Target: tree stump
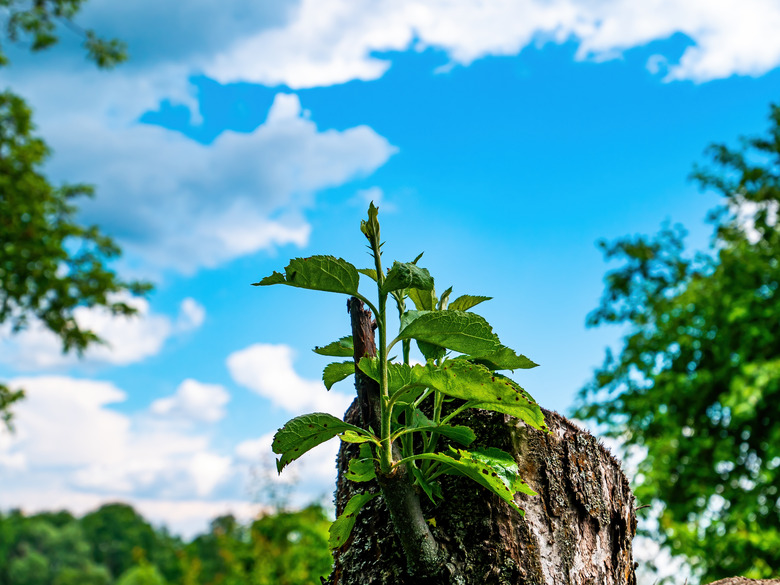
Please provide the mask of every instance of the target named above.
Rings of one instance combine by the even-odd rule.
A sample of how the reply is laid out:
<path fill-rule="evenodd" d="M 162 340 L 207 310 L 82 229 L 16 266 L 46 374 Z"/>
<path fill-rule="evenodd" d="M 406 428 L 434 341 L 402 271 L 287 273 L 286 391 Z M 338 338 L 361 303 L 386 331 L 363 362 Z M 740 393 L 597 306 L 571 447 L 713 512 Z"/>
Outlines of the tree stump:
<path fill-rule="evenodd" d="M 435 585 L 636 585 L 631 541 L 636 531 L 635 499 L 617 461 L 594 437 L 555 412 L 544 411 L 551 434 L 539 432 L 506 415 L 479 410 L 469 410 L 459 419 L 477 432 L 477 445 L 498 447 L 514 455 L 522 476 L 539 496 L 518 496 L 518 504 L 526 511 L 523 518 L 500 499 L 465 477 L 442 476 L 444 499 L 435 506 L 422 494 L 423 509 L 436 539 L 446 552 L 445 572 Z M 326 582 L 332 585 L 394 585 L 422 583 L 406 573 L 406 559 L 395 534 L 386 505 L 381 496 L 372 500 L 359 514 L 349 541 L 335 553 L 334 570 Z M 357 445 L 342 444 L 337 463 L 339 472 L 335 503 L 339 515 L 354 493 L 380 490 L 374 482 L 357 484 L 344 479 L 349 460 L 357 455 Z M 359 424 L 359 407 L 356 400 L 344 416 L 346 421 Z"/>

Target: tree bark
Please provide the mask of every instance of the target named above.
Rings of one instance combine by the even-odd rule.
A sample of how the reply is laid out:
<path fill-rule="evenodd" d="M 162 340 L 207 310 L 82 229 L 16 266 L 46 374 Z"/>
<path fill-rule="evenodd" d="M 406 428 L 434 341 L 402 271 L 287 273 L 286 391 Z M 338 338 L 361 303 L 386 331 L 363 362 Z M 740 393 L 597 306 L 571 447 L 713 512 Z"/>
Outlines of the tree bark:
<path fill-rule="evenodd" d="M 478 445 L 498 447 L 514 455 L 524 478 L 539 496 L 518 495 L 518 503 L 526 512 L 523 518 L 497 497 L 464 477 L 443 476 L 444 500 L 435 506 L 422 495 L 421 503 L 432 533 L 443 552 L 442 571 L 437 583 L 457 585 L 636 585 L 631 543 L 636 530 L 635 499 L 616 459 L 592 436 L 555 412 L 544 411 L 551 434 L 539 432 L 506 415 L 471 409 L 459 420 L 475 429 Z M 349 541 L 335 553 L 334 569 L 327 582 L 331 585 L 389 585 L 416 584 L 422 581 L 408 575 L 405 556 L 394 529 L 385 501 L 381 496 L 371 501 L 360 513 Z M 356 484 L 344 479 L 349 460 L 358 454 L 355 445 L 342 444 L 338 459 L 337 510 L 340 514 L 350 497 L 359 491 L 380 491 L 375 483 Z M 360 420 L 360 409 L 356 400 L 345 415 L 345 420 L 355 423 Z"/>

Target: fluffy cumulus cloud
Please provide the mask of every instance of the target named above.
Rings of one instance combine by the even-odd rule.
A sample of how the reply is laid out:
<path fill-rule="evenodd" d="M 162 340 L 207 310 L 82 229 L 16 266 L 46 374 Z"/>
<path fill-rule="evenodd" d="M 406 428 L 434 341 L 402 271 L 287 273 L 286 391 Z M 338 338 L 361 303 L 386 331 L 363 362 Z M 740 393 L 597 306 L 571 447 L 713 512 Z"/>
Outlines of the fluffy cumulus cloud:
<path fill-rule="evenodd" d="M 386 162 L 396 149 L 366 125 L 342 130 L 320 131 L 315 123 L 306 117 L 296 94 L 277 94 L 265 122 L 252 133 L 225 132 L 209 145 L 203 145 L 169 129 L 112 119 L 110 94 L 98 100 L 105 114 L 75 110 L 64 116 L 50 115 L 62 106 L 43 100 L 41 110 L 47 130 L 47 139 L 57 152 L 50 166 L 53 177 L 76 182 L 88 176 L 101 196 L 81 204 L 85 220 L 98 223 L 119 240 L 127 254 L 149 269 L 172 269 L 189 275 L 202 267 L 214 267 L 239 256 L 288 244 L 305 246 L 311 229 L 304 216 L 316 192 L 369 174 Z M 117 83 L 116 91 L 121 93 L 123 84 Z M 63 81 L 64 88 L 74 85 Z"/>
<path fill-rule="evenodd" d="M 677 62 L 668 64 L 667 80 L 690 79 L 699 82 L 736 75 L 759 75 L 780 64 L 780 5 L 770 0 L 690 0 L 682 3 L 669 0 L 509 0 L 487 3 L 477 0 L 435 0 L 427 3 L 416 0 L 303 0 L 284 25 L 264 29 L 240 38 L 204 65 L 208 74 L 223 81 L 247 80 L 269 85 L 284 84 L 294 88 L 330 85 L 354 79 L 370 80 L 380 77 L 391 64 L 374 53 L 433 47 L 446 51 L 454 63 L 465 65 L 488 55 L 513 55 L 534 42 L 574 40 L 580 44 L 576 57 L 603 59 L 618 56 L 622 51 L 682 32 L 694 42 Z"/>
<path fill-rule="evenodd" d="M 215 422 L 221 420 L 225 415 L 225 406 L 231 397 L 221 385 L 204 384 L 192 379 L 187 379 L 180 384 L 173 396 L 159 399 L 151 404 L 150 410 L 154 415 L 181 418 L 187 420 L 203 422 Z"/>
<path fill-rule="evenodd" d="M 178 317 L 175 321 L 164 315 L 152 312 L 147 299 L 130 297 L 124 300 L 139 311 L 135 316 L 118 316 L 101 307 L 92 308 L 78 307 L 74 312 L 74 317 L 81 327 L 94 331 L 105 343 L 91 345 L 81 357 L 73 353 L 63 354 L 61 340 L 38 322 L 32 322 L 29 328 L 14 335 L 7 327 L 0 329 L 0 361 L 21 371 L 64 368 L 79 363 L 86 365 L 128 365 L 157 354 L 167 339 L 174 334 L 195 329 L 201 325 L 205 316 L 205 310 L 195 299 L 187 298 L 182 301 Z"/>
<path fill-rule="evenodd" d="M 202 529 L 215 510 L 224 511 L 228 505 L 225 495 L 232 495 L 236 510 L 248 510 L 248 504 L 240 490 L 222 489 L 239 477 L 238 459 L 231 453 L 222 453 L 213 447 L 207 426 L 183 427 L 178 423 L 183 415 L 204 423 L 214 422 L 224 415 L 222 408 L 228 397 L 222 388 L 187 380 L 179 388 L 174 396 L 152 404 L 153 417 L 146 410 L 129 416 L 113 408 L 126 400 L 126 394 L 112 383 L 59 376 L 16 378 L 9 383 L 12 387 L 25 389 L 28 397 L 16 407 L 16 431 L 13 435 L 4 430 L 0 431 L 0 480 L 6 487 L 0 495 L 0 507 L 7 508 L 22 505 L 27 509 L 66 506 L 70 508 L 93 507 L 104 501 L 127 499 L 156 510 L 155 518 L 163 514 L 162 501 L 171 504 L 171 515 L 163 519 L 186 530 L 188 522 L 198 521 Z"/>
<path fill-rule="evenodd" d="M 268 400 L 274 405 L 294 414 L 303 414 L 309 412 L 325 412 L 341 417 L 351 402 L 352 397 L 334 390 L 326 391 L 322 381 L 304 379 L 295 370 L 293 366 L 294 351 L 287 345 L 255 344 L 242 350 L 232 353 L 227 359 L 227 364 L 230 374 L 237 383 L 255 392 Z"/>

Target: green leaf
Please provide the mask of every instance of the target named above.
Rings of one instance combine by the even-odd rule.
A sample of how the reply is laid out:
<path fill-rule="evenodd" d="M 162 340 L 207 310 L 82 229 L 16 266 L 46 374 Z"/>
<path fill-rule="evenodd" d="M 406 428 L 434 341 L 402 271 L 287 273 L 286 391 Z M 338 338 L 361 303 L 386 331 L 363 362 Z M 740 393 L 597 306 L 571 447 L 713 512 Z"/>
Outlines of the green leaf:
<path fill-rule="evenodd" d="M 334 550 L 339 548 L 347 541 L 356 521 L 357 514 L 364 505 L 379 494 L 377 493 L 365 493 L 353 496 L 346 505 L 344 511 L 334 522 L 331 526 L 329 532 L 329 547 Z"/>
<path fill-rule="evenodd" d="M 366 434 L 361 434 L 354 432 L 356 431 L 348 430 L 339 435 L 340 440 L 347 443 L 355 443 L 360 444 L 364 443 L 373 442 L 379 444 L 378 440 Z"/>
<path fill-rule="evenodd" d="M 377 273 L 375 269 L 357 269 L 359 273 L 363 274 L 367 276 L 373 280 L 375 283 L 377 280 Z"/>
<path fill-rule="evenodd" d="M 434 309 L 436 304 L 436 298 L 435 291 L 433 290 L 410 289 L 407 293 L 408 298 L 413 302 L 418 311 L 430 311 Z"/>
<path fill-rule="evenodd" d="M 412 368 L 405 364 L 388 362 L 388 388 L 390 397 L 397 391 L 413 382 Z M 379 363 L 378 358 L 364 357 L 359 361 L 359 368 L 367 375 L 378 383 L 380 380 Z"/>
<path fill-rule="evenodd" d="M 313 349 L 314 352 L 320 355 L 335 357 L 353 357 L 354 351 L 353 340 L 351 336 L 345 336 L 336 341 L 332 342 L 327 345 L 322 347 L 318 346 Z"/>
<path fill-rule="evenodd" d="M 531 495 L 537 495 L 537 493 L 520 478 L 518 474 L 518 465 L 512 455 L 498 448 L 490 447 L 489 448 L 479 449 L 470 452 L 473 459 L 489 466 L 495 470 L 504 483 L 512 489 Z"/>
<path fill-rule="evenodd" d="M 412 420 L 407 424 L 408 428 L 421 429 L 440 434 L 461 444 L 467 446 L 473 442 L 476 437 L 472 429 L 466 426 L 438 425 L 426 416 L 421 410 L 415 409 L 412 416 Z"/>
<path fill-rule="evenodd" d="M 518 491 L 531 495 L 537 495 L 528 485 L 515 475 L 509 475 L 506 458 L 497 458 L 483 452 L 477 454 L 464 450 L 451 449 L 453 456 L 442 453 L 435 453 L 421 454 L 419 458 L 442 462 L 448 468 L 448 472 L 468 477 L 496 494 L 522 515 L 524 515 L 524 511 L 518 507 L 514 500 L 514 496 Z M 517 466 L 515 462 L 514 467 L 516 474 Z M 512 458 L 507 453 L 503 455 Z M 500 451 L 496 449 L 490 451 Z"/>
<path fill-rule="evenodd" d="M 479 356 L 493 352 L 500 347 L 500 342 L 489 324 L 480 316 L 472 313 L 457 311 L 435 311 L 420 313 L 402 329 L 398 336 L 399 340 L 410 338 L 440 346 L 463 353 Z M 407 314 L 414 312 L 408 310 Z"/>
<path fill-rule="evenodd" d="M 422 341 L 417 340 L 417 344 L 418 348 L 426 360 L 437 360 L 443 358 L 446 354 L 447 350 L 443 347 Z"/>
<path fill-rule="evenodd" d="M 298 258 L 291 260 L 289 265 L 285 269 L 285 275 L 276 272 L 254 284 L 256 286 L 265 286 L 277 284 L 283 284 L 306 289 L 340 293 L 354 296 L 358 292 L 359 276 L 357 269 L 351 264 L 342 259 L 331 256 L 313 256 L 306 258 Z"/>
<path fill-rule="evenodd" d="M 507 414 L 517 417 L 530 426 L 542 430 L 547 430 L 542 411 L 530 395 L 512 380 L 489 370 L 484 366 L 472 363 L 462 358 L 444 361 L 439 368 L 430 362 L 424 366 L 414 366 L 414 379 L 449 396 L 465 400 L 478 402 L 477 407 Z"/>
<path fill-rule="evenodd" d="M 434 504 L 443 497 L 440 484 L 436 481 L 429 481 L 420 469 L 413 465 L 409 465 L 409 466 L 415 479 L 415 483 L 420 486 L 429 498 Z"/>
<path fill-rule="evenodd" d="M 452 287 L 450 287 L 443 292 L 438 302 L 437 306 L 437 310 L 447 310 L 448 307 L 449 297 L 452 291 Z"/>
<path fill-rule="evenodd" d="M 360 457 L 352 459 L 348 465 L 348 470 L 346 474 L 346 478 L 354 482 L 366 482 L 375 479 L 375 468 L 373 454 L 368 444 L 362 444 L 360 450 Z"/>
<path fill-rule="evenodd" d="M 380 226 L 378 220 L 378 209 L 372 201 L 367 212 L 368 216 L 368 220 L 361 220 L 360 227 L 361 231 L 372 244 L 375 242 L 378 243 L 380 239 Z"/>
<path fill-rule="evenodd" d="M 382 293 L 388 293 L 395 290 L 402 290 L 408 288 L 426 290 L 433 290 L 434 285 L 434 281 L 427 269 L 421 268 L 412 263 L 400 263 L 394 262 L 385 279 L 382 289 Z"/>
<path fill-rule="evenodd" d="M 539 366 L 537 364 L 525 356 L 518 354 L 513 350 L 505 346 L 501 345 L 498 350 L 489 354 L 476 357 L 469 356 L 470 360 L 486 366 L 489 370 L 502 370 L 529 369 Z"/>
<path fill-rule="evenodd" d="M 449 304 L 449 310 L 458 311 L 466 311 L 475 306 L 481 303 L 492 299 L 492 297 L 480 296 L 462 295 Z"/>
<path fill-rule="evenodd" d="M 343 362 L 334 362 L 327 365 L 323 372 L 322 379 L 328 391 L 335 383 L 340 381 L 355 373 L 355 366 L 354 361 L 347 361 Z"/>
<path fill-rule="evenodd" d="M 291 462 L 297 459 L 309 450 L 341 433 L 351 430 L 360 435 L 366 435 L 366 431 L 343 421 L 327 413 L 314 413 L 296 417 L 287 422 L 275 435 L 272 444 L 272 451 L 282 457 L 277 460 L 277 468 L 280 473 L 283 468 Z"/>

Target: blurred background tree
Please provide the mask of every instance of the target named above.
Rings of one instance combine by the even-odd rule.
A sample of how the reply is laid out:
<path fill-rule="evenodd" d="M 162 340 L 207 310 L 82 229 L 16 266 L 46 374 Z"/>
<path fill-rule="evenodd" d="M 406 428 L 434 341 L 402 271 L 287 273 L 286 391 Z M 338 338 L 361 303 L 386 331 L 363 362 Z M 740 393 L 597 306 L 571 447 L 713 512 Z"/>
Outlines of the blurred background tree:
<path fill-rule="evenodd" d="M 768 136 L 742 139 L 739 150 L 716 144 L 709 148 L 714 167 L 694 170 L 693 177 L 703 189 L 715 189 L 725 200 L 709 217 L 715 228 L 709 254 L 685 255 L 683 228 L 664 227 L 655 237 L 625 238 L 612 243 L 600 242 L 606 258 L 620 260 L 623 266 L 605 275 L 606 288 L 598 308 L 587 318 L 590 326 L 618 324 L 628 327 L 618 356 L 608 351 L 604 362 L 581 393 L 575 416 L 594 421 L 610 436 L 618 439 L 625 450 L 643 455 L 633 487 L 641 504 L 655 503 L 659 521 L 657 537 L 676 554 L 684 555 L 704 582 L 736 575 L 757 578 L 777 576 L 780 565 L 780 292 L 780 231 L 777 220 L 780 207 L 780 107 L 772 106 Z"/>
<path fill-rule="evenodd" d="M 142 294 L 151 288 L 146 283 L 122 281 L 110 268 L 110 262 L 120 254 L 119 248 L 95 226 L 81 226 L 77 221 L 76 197 L 93 195 L 93 189 L 86 185 L 53 185 L 41 170 L 50 152 L 44 141 L 34 134 L 31 110 L 21 97 L 6 89 L 0 93 L 0 325 L 7 324 L 11 332 L 18 332 L 35 319 L 62 339 L 63 350 L 81 352 L 91 343 L 99 341 L 95 333 L 80 326 L 74 317 L 75 307 L 105 307 L 114 314 L 133 315 L 135 310 L 120 293 Z M 6 43 L 24 46 L 34 52 L 52 47 L 58 41 L 58 32 L 63 26 L 82 36 L 87 57 L 100 68 L 110 68 L 126 59 L 125 45 L 118 40 L 100 38 L 94 31 L 82 29 L 72 21 L 84 0 L 0 0 L 0 10 L 3 15 L 5 36 L 0 38 L 0 67 L 9 65 Z M 22 397 L 23 392 L 0 384 L 0 417 L 9 425 L 11 413 L 10 405 Z"/>
<path fill-rule="evenodd" d="M 127 504 L 114 503 L 105 505 L 79 519 L 67 512 L 45 513 L 27 516 L 17 510 L 0 516 L 0 585 L 311 585 L 331 573 L 332 559 L 327 542 L 331 518 L 320 505 L 312 505 L 297 511 L 273 510 L 249 524 L 242 524 L 229 514 L 212 520 L 210 530 L 186 543 L 151 525 Z"/>

